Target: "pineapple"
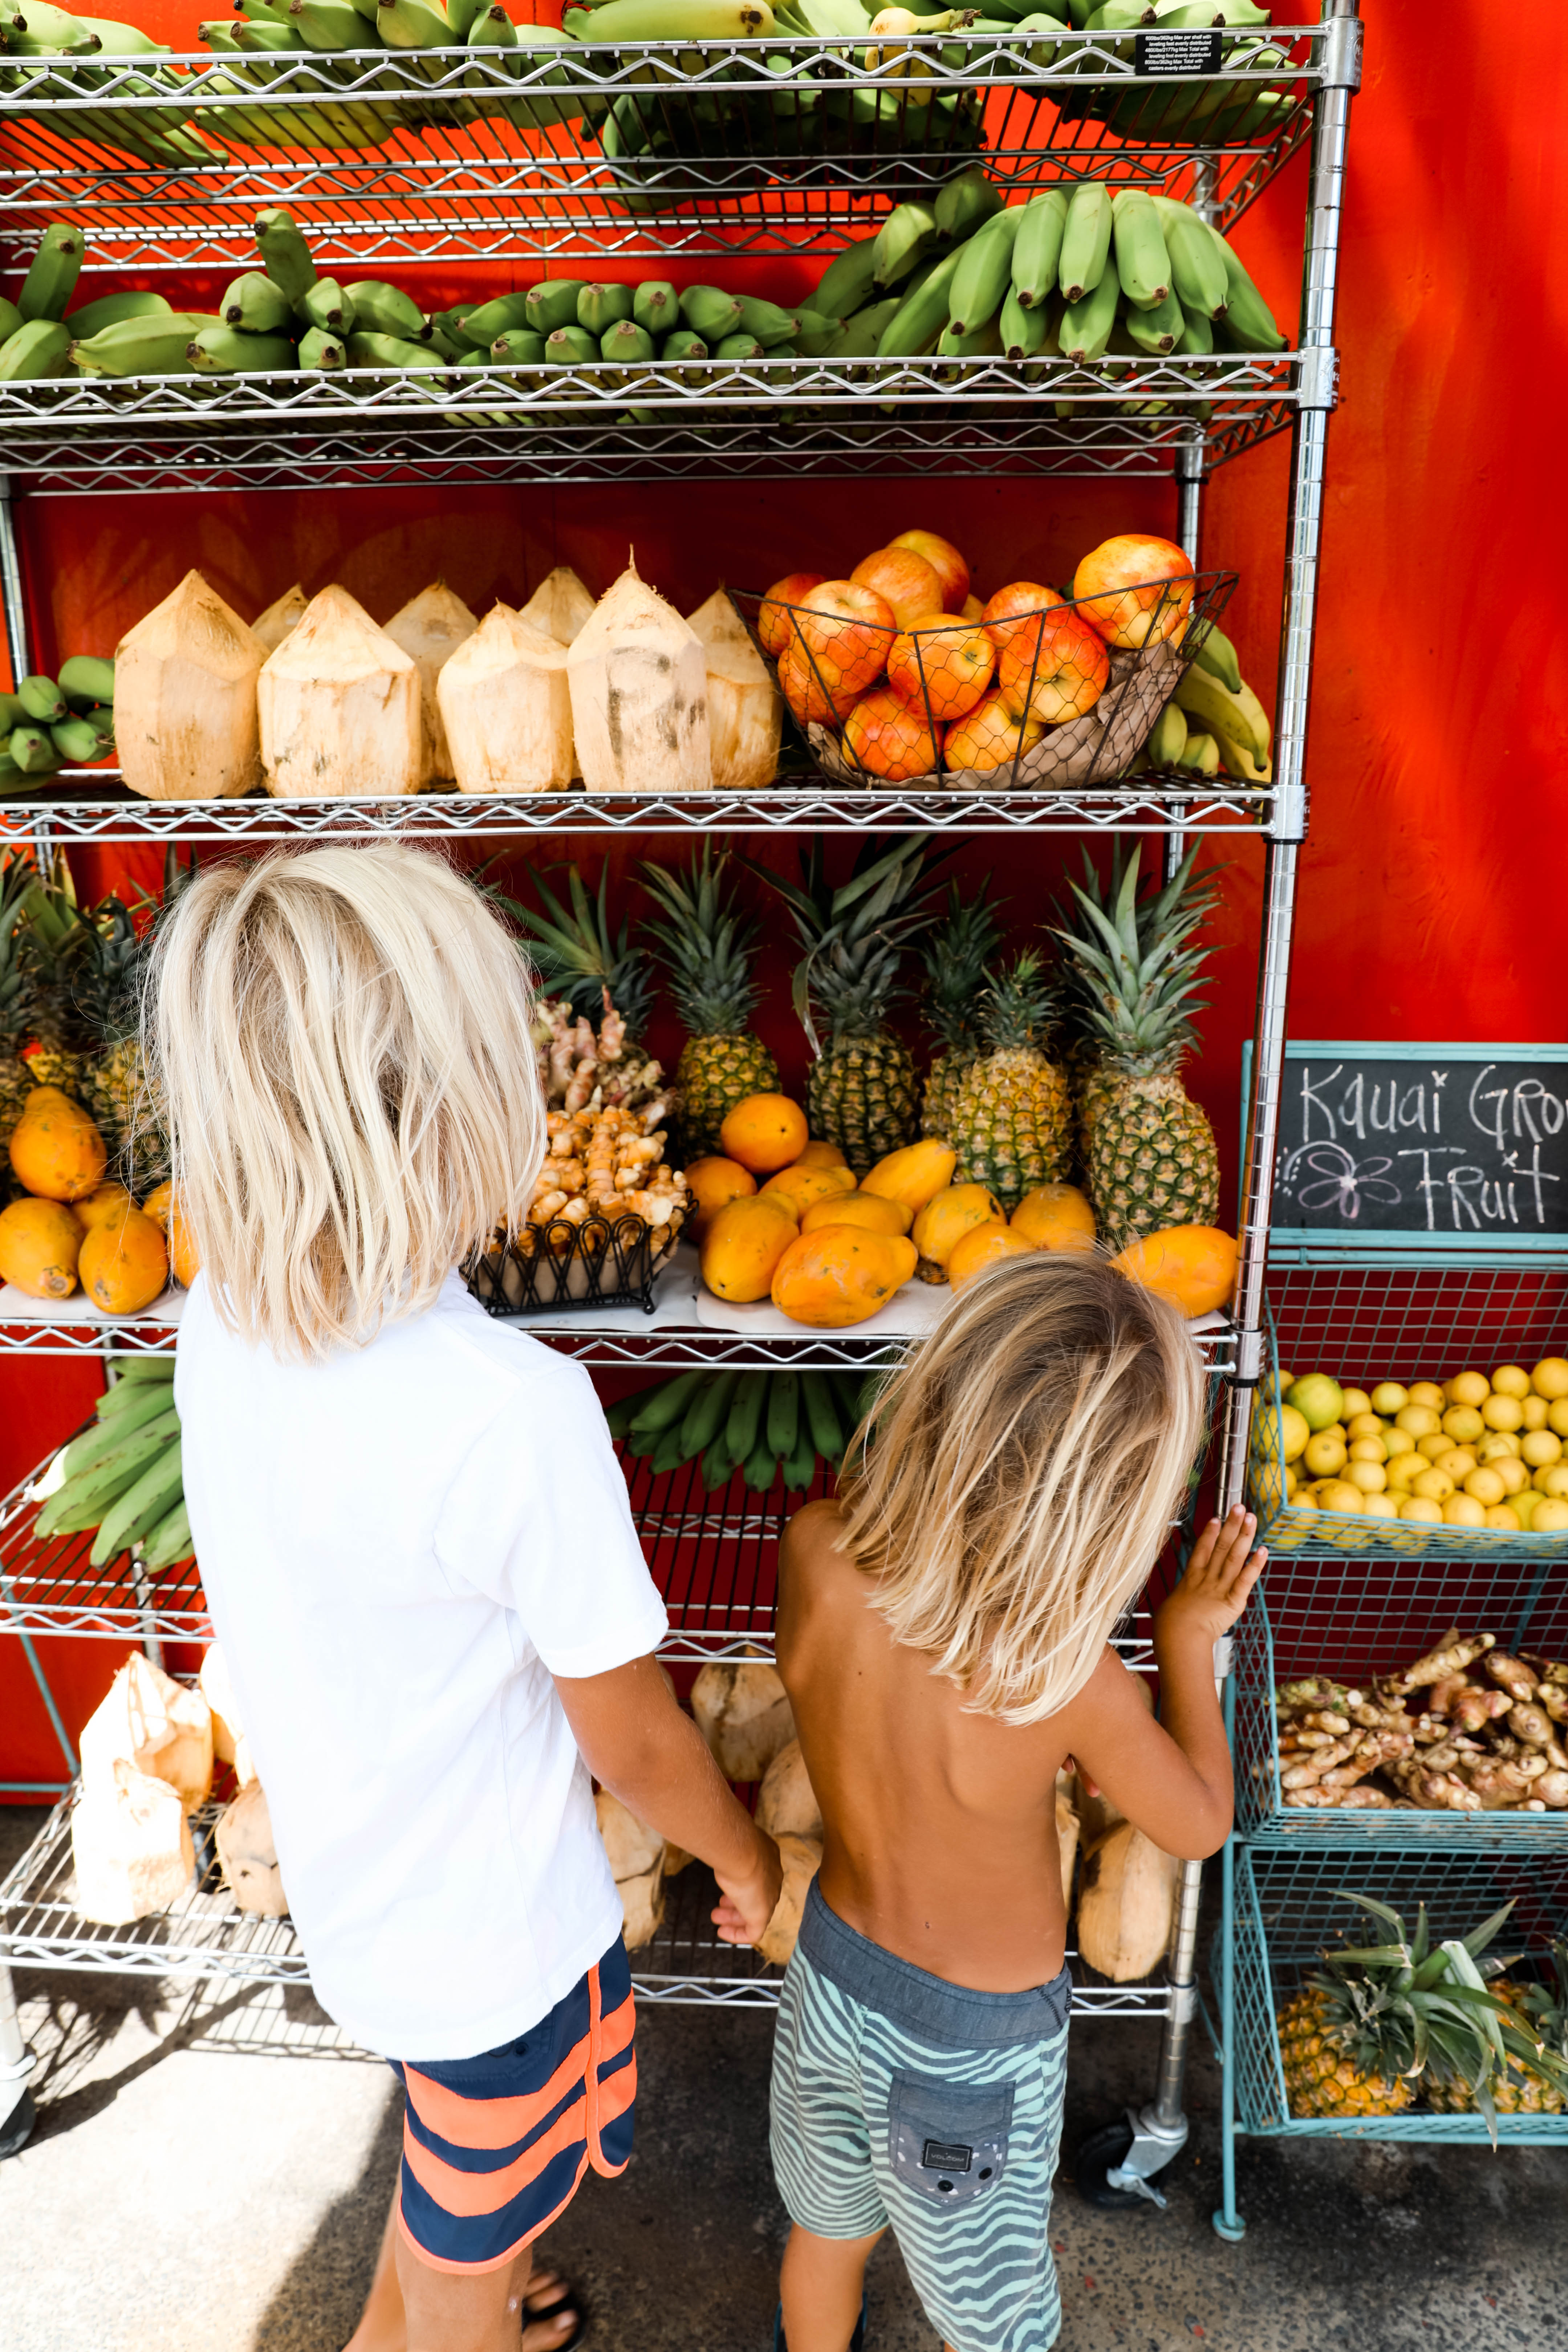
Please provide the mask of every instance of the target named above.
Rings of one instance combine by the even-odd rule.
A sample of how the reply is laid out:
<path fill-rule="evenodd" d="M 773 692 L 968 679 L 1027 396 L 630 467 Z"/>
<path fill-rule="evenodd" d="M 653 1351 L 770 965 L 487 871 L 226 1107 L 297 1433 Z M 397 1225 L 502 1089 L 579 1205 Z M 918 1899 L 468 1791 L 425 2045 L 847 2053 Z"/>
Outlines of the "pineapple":
<path fill-rule="evenodd" d="M 1140 856 L 1134 853 L 1109 915 L 1075 885 L 1082 929 L 1058 932 L 1077 967 L 1087 1024 L 1100 1046 L 1101 1066 L 1086 1084 L 1087 1176 L 1100 1231 L 1115 1250 L 1161 1228 L 1185 1223 L 1213 1224 L 1219 1212 L 1218 1153 L 1209 1120 L 1181 1086 L 1180 1065 L 1195 1039 L 1192 1015 L 1203 1007 L 1194 998 L 1206 952 L 1184 944 L 1210 901 L 1190 888 L 1190 861 L 1141 914 L 1136 902 Z"/>
<path fill-rule="evenodd" d="M 777 1091 L 780 1077 L 774 1058 L 747 1026 L 761 994 L 753 977 L 755 923 L 739 917 L 722 889 L 722 862 L 716 868 L 706 839 L 688 875 L 679 876 L 650 863 L 643 866 L 644 882 L 671 920 L 648 927 L 663 948 L 672 999 L 688 1033 L 675 1075 L 682 1097 L 681 1148 L 688 1161 L 719 1151 L 721 1122 L 735 1104 L 756 1093 Z"/>
<path fill-rule="evenodd" d="M 34 878 L 31 864 L 18 852 L 7 852 L 0 859 L 0 1200 L 10 1177 L 5 1148 L 24 1108 L 28 1091 L 37 1082 L 19 1050 L 31 1033 L 31 986 L 24 948 L 24 922 L 28 896 Z"/>
<path fill-rule="evenodd" d="M 1487 1977 L 1487 1990 L 1514 2011 L 1527 2029 L 1538 2035 L 1547 2056 L 1568 2063 L 1568 1944 L 1559 1940 L 1552 1948 L 1555 1984 L 1535 1983 L 1522 1985 L 1503 1975 Z M 1510 2054 L 1490 2087 L 1496 2112 L 1509 2114 L 1562 2114 L 1568 2110 L 1568 2084 L 1543 2070 L 1538 2059 Z M 1479 2102 L 1470 2082 L 1428 2068 L 1422 2084 L 1429 2105 L 1441 2112 L 1474 2112 Z"/>
<path fill-rule="evenodd" d="M 35 1043 L 26 1059 L 32 1085 L 54 1087 L 79 1098 L 89 1041 L 78 1001 L 82 964 L 89 950 L 89 925 L 79 912 L 73 881 L 63 853 L 57 851 L 51 873 L 36 875 L 27 891 L 20 954 L 27 979 Z"/>
<path fill-rule="evenodd" d="M 794 973 L 795 1002 L 815 1056 L 808 1080 L 807 1108 L 811 1134 L 838 1146 L 858 1175 L 864 1174 L 879 1159 L 917 1139 L 918 1079 L 913 1056 L 885 1026 L 888 1012 L 900 996 L 899 971 L 903 949 L 931 918 L 910 899 L 927 878 L 926 855 L 920 836 L 904 835 L 879 855 L 874 840 L 863 845 L 850 881 L 835 891 L 825 881 L 820 839 L 814 844 L 800 885 L 764 876 L 787 899 L 806 952 Z M 829 1032 L 826 1048 L 820 1045 L 815 1021 L 819 1012 Z"/>
<path fill-rule="evenodd" d="M 1038 952 L 1028 949 L 1002 970 L 981 1001 L 981 1027 L 986 1053 L 972 1064 L 956 1094 L 946 1139 L 959 1153 L 952 1181 L 984 1183 L 1010 1212 L 1027 1191 L 1067 1178 L 1072 1158 L 1072 1105 L 1066 1072 L 1043 1050 L 1056 1010 L 1057 992 Z"/>
<path fill-rule="evenodd" d="M 624 1097 L 658 1086 L 659 1070 L 637 1035 L 648 1017 L 651 996 L 651 961 L 647 950 L 633 938 L 629 921 L 624 922 L 616 938 L 608 910 L 608 862 L 602 869 L 595 900 L 590 899 L 575 864 L 568 868 L 570 909 L 563 906 L 538 875 L 532 880 L 546 910 L 542 914 L 498 894 L 499 901 L 527 930 L 544 989 L 559 992 L 588 1024 L 609 1022 L 613 1046 L 604 1046 L 601 1026 L 601 1057 L 616 1061 Z"/>
<path fill-rule="evenodd" d="M 989 962 L 1001 937 L 988 898 L 989 876 L 972 898 L 965 899 L 956 880 L 949 885 L 946 917 L 922 944 L 921 954 L 926 975 L 923 1006 L 925 1022 L 940 1049 L 928 1068 L 921 1107 L 921 1133 L 947 1140 L 952 1111 L 964 1077 L 980 1052 L 978 1005 Z"/>

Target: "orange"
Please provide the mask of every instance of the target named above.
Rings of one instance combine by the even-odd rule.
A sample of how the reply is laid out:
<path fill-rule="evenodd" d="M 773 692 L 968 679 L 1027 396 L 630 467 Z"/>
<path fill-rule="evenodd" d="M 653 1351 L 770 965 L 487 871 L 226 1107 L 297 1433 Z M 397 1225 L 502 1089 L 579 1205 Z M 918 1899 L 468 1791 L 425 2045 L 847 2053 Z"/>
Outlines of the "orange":
<path fill-rule="evenodd" d="M 734 1304 L 753 1303 L 768 1297 L 774 1268 L 799 1230 L 783 1202 L 761 1195 L 731 1202 L 715 1213 L 700 1247 L 700 1266 L 703 1281 L 714 1295 Z"/>
<path fill-rule="evenodd" d="M 723 1155 L 755 1175 L 768 1175 L 784 1169 L 799 1158 L 808 1140 L 807 1117 L 799 1105 L 781 1093 L 761 1093 L 746 1097 L 732 1108 L 720 1127 Z"/>
<path fill-rule="evenodd" d="M 799 1223 L 803 1235 L 830 1224 L 853 1224 L 898 1238 L 909 1234 L 912 1213 L 897 1202 L 859 1191 L 817 1200 L 805 1209 Z"/>
<path fill-rule="evenodd" d="M 716 1213 L 732 1200 L 756 1193 L 756 1179 L 734 1160 L 710 1155 L 686 1165 L 684 1172 L 697 1207 L 687 1232 L 691 1239 L 700 1243 Z"/>
<path fill-rule="evenodd" d="M 975 1227 L 964 1234 L 952 1248 L 947 1264 L 948 1278 L 955 1292 L 962 1290 L 990 1265 L 1012 1255 L 1036 1254 L 1035 1245 L 1007 1224 L 988 1223 Z"/>
<path fill-rule="evenodd" d="M 1009 1219 L 1010 1226 L 1036 1247 L 1058 1250 L 1086 1251 L 1093 1248 L 1096 1228 L 1093 1208 L 1085 1194 L 1076 1187 L 1066 1183 L 1040 1186 L 1024 1196 Z"/>

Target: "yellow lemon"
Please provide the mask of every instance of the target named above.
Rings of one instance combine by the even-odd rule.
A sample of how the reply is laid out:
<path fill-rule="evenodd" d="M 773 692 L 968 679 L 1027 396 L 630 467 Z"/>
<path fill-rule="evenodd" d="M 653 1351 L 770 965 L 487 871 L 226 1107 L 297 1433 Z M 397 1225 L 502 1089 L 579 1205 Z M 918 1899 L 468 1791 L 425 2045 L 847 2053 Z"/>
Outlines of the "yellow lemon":
<path fill-rule="evenodd" d="M 1369 1462 L 1381 1466 L 1387 1458 L 1382 1438 L 1374 1437 L 1355 1437 L 1349 1448 L 1349 1457 L 1351 1461 Z"/>
<path fill-rule="evenodd" d="M 1444 1471 L 1458 1484 L 1462 1484 L 1465 1478 L 1479 1466 L 1474 1453 L 1465 1448 L 1454 1448 L 1442 1454 L 1435 1457 L 1435 1466 Z"/>
<path fill-rule="evenodd" d="M 1330 1476 L 1343 1468 L 1347 1456 L 1345 1443 L 1336 1433 L 1321 1431 L 1310 1437 L 1301 1454 L 1307 1468 L 1316 1477 Z"/>
<path fill-rule="evenodd" d="M 1347 1437 L 1352 1441 L 1370 1437 L 1382 1437 L 1384 1424 L 1375 1413 L 1369 1411 L 1347 1418 L 1345 1424 Z"/>
<path fill-rule="evenodd" d="M 1510 1497 L 1509 1506 L 1518 1518 L 1522 1530 L 1531 1531 L 1532 1528 L 1533 1513 L 1536 1507 L 1547 1499 L 1531 1487 L 1528 1486 Z"/>
<path fill-rule="evenodd" d="M 1385 1458 L 1389 1461 L 1416 1453 L 1415 1444 L 1407 1432 L 1396 1426 L 1384 1431 L 1383 1442 Z"/>
<path fill-rule="evenodd" d="M 1439 1503 L 1426 1496 L 1411 1495 L 1405 1497 L 1399 1507 L 1399 1515 L 1402 1519 L 1432 1524 L 1442 1524 L 1443 1513 Z"/>
<path fill-rule="evenodd" d="M 1444 1383 L 1447 1402 L 1449 1407 L 1479 1408 L 1489 1392 L 1489 1383 L 1484 1375 L 1474 1370 L 1466 1370 Z"/>
<path fill-rule="evenodd" d="M 1498 1472 L 1490 1467 L 1478 1466 L 1462 1482 L 1465 1492 L 1486 1507 L 1501 1505 L 1508 1490 Z"/>
<path fill-rule="evenodd" d="M 1561 1461 L 1533 1472 L 1532 1485 L 1548 1498 L 1557 1500 L 1568 1497 L 1568 1463 Z"/>
<path fill-rule="evenodd" d="M 1392 1458 L 1386 1467 L 1387 1489 L 1403 1493 L 1409 1489 L 1413 1482 L 1427 1466 L 1424 1458 L 1413 1451 Z"/>
<path fill-rule="evenodd" d="M 1427 1404 L 1412 1402 L 1400 1410 L 1395 1417 L 1395 1426 L 1417 1440 L 1439 1431 L 1441 1426 L 1439 1412 Z"/>
<path fill-rule="evenodd" d="M 1489 1465 L 1502 1479 L 1506 1499 L 1529 1487 L 1530 1473 L 1523 1462 L 1515 1456 L 1500 1456 Z"/>
<path fill-rule="evenodd" d="M 1520 1442 L 1520 1454 L 1523 1461 L 1535 1469 L 1547 1467 L 1560 1460 L 1563 1451 L 1562 1439 L 1550 1430 L 1542 1429 L 1528 1433 Z"/>
<path fill-rule="evenodd" d="M 1417 1450 L 1426 1461 L 1435 1461 L 1454 1449 L 1453 1443 L 1445 1432 L 1439 1431 L 1418 1441 Z"/>
<path fill-rule="evenodd" d="M 1410 1385 L 1408 1394 L 1410 1405 L 1426 1408 L 1440 1414 L 1449 1402 L 1442 1388 L 1435 1382 L 1418 1381 Z"/>
<path fill-rule="evenodd" d="M 1568 1437 L 1568 1399 L 1558 1399 L 1549 1404 L 1546 1426 L 1562 1436 Z"/>
<path fill-rule="evenodd" d="M 1478 1462 L 1483 1465 L 1504 1458 L 1518 1459 L 1521 1451 L 1521 1439 L 1510 1433 L 1497 1432 L 1490 1434 L 1479 1443 L 1476 1449 Z"/>
<path fill-rule="evenodd" d="M 1490 1395 L 1481 1408 L 1481 1419 L 1489 1429 L 1504 1432 L 1513 1432 L 1523 1424 L 1523 1407 L 1518 1396 L 1509 1391 Z"/>
<path fill-rule="evenodd" d="M 1548 1426 L 1550 1409 L 1546 1399 L 1534 1392 L 1521 1402 L 1522 1427 L 1529 1432 Z"/>
<path fill-rule="evenodd" d="M 1372 1409 L 1371 1401 L 1367 1393 L 1360 1389 L 1346 1388 L 1342 1391 L 1342 1408 L 1340 1417 L 1348 1423 L 1351 1417 L 1370 1412 Z"/>
<path fill-rule="evenodd" d="M 1550 1357 L 1542 1360 L 1533 1369 L 1531 1378 L 1531 1384 L 1537 1394 L 1550 1401 L 1568 1399 L 1568 1360 L 1559 1357 Z"/>
<path fill-rule="evenodd" d="M 1450 1406 L 1442 1416 L 1441 1428 L 1458 1444 L 1462 1444 L 1479 1438 L 1484 1433 L 1486 1425 L 1479 1413 L 1473 1406 L 1461 1402 Z"/>
<path fill-rule="evenodd" d="M 1485 1525 L 1489 1528 L 1504 1532 L 1521 1532 L 1521 1523 L 1515 1511 L 1504 1504 L 1487 1507 L 1485 1514 Z"/>
<path fill-rule="evenodd" d="M 1353 1459 L 1349 1464 L 1345 1473 L 1345 1480 L 1365 1495 L 1380 1494 L 1386 1486 L 1386 1470 L 1381 1462 Z"/>
<path fill-rule="evenodd" d="M 1531 1391 L 1531 1376 L 1521 1368 L 1515 1365 L 1504 1365 L 1494 1370 L 1490 1378 L 1490 1385 L 1494 1393 L 1521 1399 Z"/>
<path fill-rule="evenodd" d="M 1454 1492 L 1454 1482 L 1448 1475 L 1435 1466 L 1428 1466 L 1411 1482 L 1411 1492 L 1438 1503 L 1446 1501 Z"/>
<path fill-rule="evenodd" d="M 1393 1418 L 1410 1402 L 1408 1391 L 1399 1383 L 1390 1381 L 1377 1383 L 1371 1392 L 1372 1409 L 1380 1415 Z"/>
<path fill-rule="evenodd" d="M 1468 1494 L 1456 1493 L 1445 1500 L 1443 1507 L 1443 1517 L 1445 1524 L 1452 1526 L 1479 1527 L 1485 1524 L 1485 1507 Z"/>
<path fill-rule="evenodd" d="M 1535 1534 L 1556 1533 L 1568 1528 L 1568 1500 L 1557 1499 L 1545 1499 L 1536 1506 L 1531 1520 L 1531 1531 Z"/>
<path fill-rule="evenodd" d="M 1359 1515 L 1363 1509 L 1364 1496 L 1360 1486 L 1343 1481 L 1335 1481 L 1320 1492 L 1320 1507 L 1328 1513 Z"/>

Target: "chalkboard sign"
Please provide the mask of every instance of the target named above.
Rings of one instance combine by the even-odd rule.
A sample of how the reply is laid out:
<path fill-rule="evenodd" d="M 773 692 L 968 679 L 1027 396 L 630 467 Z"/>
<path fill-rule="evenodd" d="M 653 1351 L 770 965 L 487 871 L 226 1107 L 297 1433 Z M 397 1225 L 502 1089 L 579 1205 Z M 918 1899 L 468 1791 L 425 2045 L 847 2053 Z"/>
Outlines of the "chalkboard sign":
<path fill-rule="evenodd" d="M 1270 1232 L 1278 1242 L 1326 1243 L 1354 1249 L 1398 1243 L 1447 1253 L 1559 1250 L 1568 1246 L 1568 1046 L 1290 1042 L 1286 1045 Z M 1247 1112 L 1252 1049 L 1244 1052 L 1244 1122 Z"/>

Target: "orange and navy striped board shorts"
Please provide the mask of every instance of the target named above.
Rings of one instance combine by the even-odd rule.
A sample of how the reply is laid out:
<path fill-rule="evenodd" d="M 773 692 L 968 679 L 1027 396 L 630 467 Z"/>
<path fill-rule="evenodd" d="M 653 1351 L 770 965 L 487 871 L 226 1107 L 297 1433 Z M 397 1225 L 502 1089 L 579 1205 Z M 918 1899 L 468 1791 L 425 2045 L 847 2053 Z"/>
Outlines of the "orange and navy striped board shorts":
<path fill-rule="evenodd" d="M 510 2263 L 567 2207 L 589 2168 L 608 2178 L 624 2171 L 631 2155 L 637 2084 L 633 1998 L 627 1954 L 619 1937 L 545 2018 L 515 2041 L 469 2060 L 426 2063 L 391 2061 L 407 2092 L 399 2207 L 401 2231 L 421 2260 L 440 2271 L 479 2273 Z"/>

